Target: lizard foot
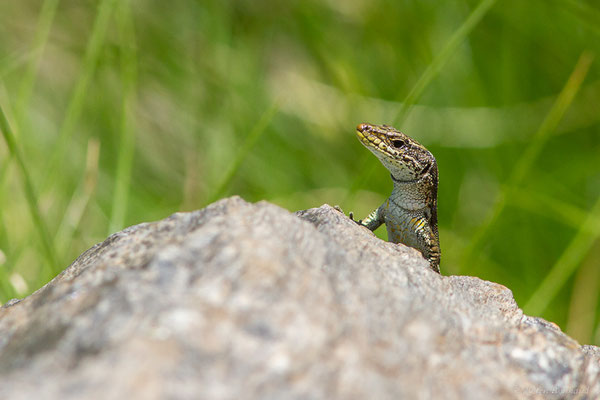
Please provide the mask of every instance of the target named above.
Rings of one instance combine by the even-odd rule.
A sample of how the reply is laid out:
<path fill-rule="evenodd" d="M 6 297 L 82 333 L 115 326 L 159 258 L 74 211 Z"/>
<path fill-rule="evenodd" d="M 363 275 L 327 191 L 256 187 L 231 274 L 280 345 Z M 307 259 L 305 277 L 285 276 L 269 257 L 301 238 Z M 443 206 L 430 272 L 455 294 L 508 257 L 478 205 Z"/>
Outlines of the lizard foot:
<path fill-rule="evenodd" d="M 362 225 L 362 220 L 356 220 L 355 221 L 353 212 L 349 212 L 349 215 L 348 215 L 350 219 L 351 220 L 359 225 L 361 225 L 362 227 L 363 223 Z"/>
<path fill-rule="evenodd" d="M 356 220 L 355 221 L 353 212 L 351 210 L 348 215 L 349 219 L 356 223 L 360 225 L 362 225 L 362 220 Z M 343 211 L 339 205 L 335 205 L 333 208 L 337 211 L 345 215 L 344 211 Z"/>

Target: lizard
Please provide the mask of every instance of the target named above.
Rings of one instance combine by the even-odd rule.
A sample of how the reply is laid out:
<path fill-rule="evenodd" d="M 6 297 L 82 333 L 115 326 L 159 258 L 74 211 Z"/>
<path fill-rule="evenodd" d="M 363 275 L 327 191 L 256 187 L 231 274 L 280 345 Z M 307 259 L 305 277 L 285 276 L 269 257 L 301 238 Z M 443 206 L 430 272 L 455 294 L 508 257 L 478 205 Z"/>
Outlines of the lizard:
<path fill-rule="evenodd" d="M 437 207 L 438 169 L 435 157 L 421 144 L 391 126 L 362 123 L 356 127 L 356 134 L 360 142 L 377 157 L 390 172 L 393 183 L 393 189 L 391 194 L 382 205 L 373 211 L 364 220 L 354 221 L 372 231 L 385 224 L 388 232 L 388 240 L 394 243 L 401 243 L 419 250 L 428 261 L 432 270 L 439 273 L 440 256 L 441 256 L 437 223 Z M 354 220 L 352 212 L 349 217 Z"/>

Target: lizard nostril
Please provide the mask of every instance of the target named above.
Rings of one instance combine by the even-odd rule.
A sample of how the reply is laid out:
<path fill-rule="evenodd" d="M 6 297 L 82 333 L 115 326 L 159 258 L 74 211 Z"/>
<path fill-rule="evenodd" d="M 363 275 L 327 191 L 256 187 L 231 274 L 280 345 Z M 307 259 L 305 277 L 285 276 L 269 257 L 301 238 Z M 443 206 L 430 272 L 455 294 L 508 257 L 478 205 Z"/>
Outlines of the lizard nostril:
<path fill-rule="evenodd" d="M 368 128 L 368 124 L 362 123 L 358 125 L 356 129 L 361 132 L 363 132 Z"/>

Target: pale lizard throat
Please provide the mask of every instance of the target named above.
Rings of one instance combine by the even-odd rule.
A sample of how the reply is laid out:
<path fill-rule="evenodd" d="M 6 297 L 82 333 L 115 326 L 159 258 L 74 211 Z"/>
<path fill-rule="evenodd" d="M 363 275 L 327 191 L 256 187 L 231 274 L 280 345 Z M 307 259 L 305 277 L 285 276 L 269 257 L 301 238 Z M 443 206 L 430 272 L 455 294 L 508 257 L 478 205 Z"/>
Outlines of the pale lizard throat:
<path fill-rule="evenodd" d="M 431 269 L 439 273 L 440 251 L 437 221 L 437 204 L 438 170 L 435 158 L 426 148 L 413 139 L 394 128 L 386 125 L 375 125 L 364 123 L 357 125 L 356 134 L 361 143 L 374 154 L 389 171 L 394 185 L 391 195 L 383 204 L 358 223 L 373 231 L 383 224 L 387 227 L 389 242 L 401 243 L 419 250 L 429 262 Z"/>

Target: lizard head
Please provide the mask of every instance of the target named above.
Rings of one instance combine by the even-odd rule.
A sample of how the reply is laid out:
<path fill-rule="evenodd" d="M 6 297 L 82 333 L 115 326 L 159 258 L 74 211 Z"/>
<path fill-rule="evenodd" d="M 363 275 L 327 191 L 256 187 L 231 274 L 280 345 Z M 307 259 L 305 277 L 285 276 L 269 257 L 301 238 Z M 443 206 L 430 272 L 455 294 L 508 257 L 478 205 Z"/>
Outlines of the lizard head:
<path fill-rule="evenodd" d="M 390 172 L 394 180 L 400 182 L 409 182 L 416 181 L 421 179 L 429 174 L 435 174 L 437 179 L 437 166 L 435 158 L 425 147 L 406 135 L 392 127 L 385 125 L 375 125 L 364 123 L 357 125 L 356 132 L 357 136 L 361 143 L 371 151 Z"/>

